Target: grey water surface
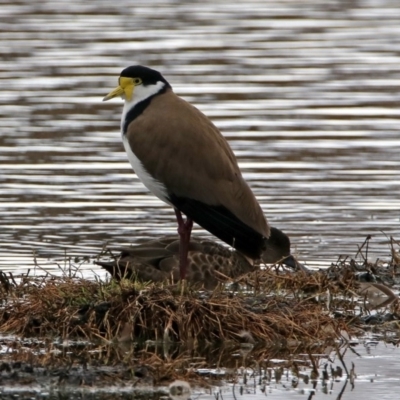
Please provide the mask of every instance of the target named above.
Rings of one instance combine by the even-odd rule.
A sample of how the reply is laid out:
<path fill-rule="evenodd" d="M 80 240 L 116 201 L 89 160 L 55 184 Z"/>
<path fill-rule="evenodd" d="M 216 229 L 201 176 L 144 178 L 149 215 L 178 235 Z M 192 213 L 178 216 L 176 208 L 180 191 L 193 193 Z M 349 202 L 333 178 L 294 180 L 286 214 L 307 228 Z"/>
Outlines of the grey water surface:
<path fill-rule="evenodd" d="M 0 1 L 0 248 L 0 267 L 6 271 L 23 272 L 34 265 L 33 253 L 42 267 L 53 273 L 64 266 L 68 257 L 97 254 L 105 243 L 123 245 L 177 232 L 173 210 L 148 192 L 133 173 L 121 143 L 119 124 L 122 102 L 118 99 L 103 104 L 102 99 L 116 84 L 119 73 L 126 65 L 141 64 L 160 70 L 178 94 L 201 109 L 224 132 L 237 156 L 243 173 L 257 196 L 271 224 L 287 232 L 292 240 L 293 252 L 310 266 L 328 265 L 340 255 L 353 256 L 368 234 L 373 235 L 370 252 L 372 258 L 389 256 L 388 237 L 392 235 L 400 241 L 400 107 L 400 3 L 396 0 L 347 1 L 299 0 L 198 1 L 148 0 L 127 1 L 30 0 L 4 1 Z M 87 277 L 100 270 L 89 262 L 82 266 Z M 209 236 L 197 226 L 195 234 Z"/>

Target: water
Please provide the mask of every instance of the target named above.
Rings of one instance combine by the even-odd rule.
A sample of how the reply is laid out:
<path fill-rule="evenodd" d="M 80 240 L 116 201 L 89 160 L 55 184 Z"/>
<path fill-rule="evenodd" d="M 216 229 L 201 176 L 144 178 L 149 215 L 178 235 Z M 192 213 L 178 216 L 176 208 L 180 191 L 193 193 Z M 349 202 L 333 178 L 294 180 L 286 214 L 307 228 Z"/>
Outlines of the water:
<path fill-rule="evenodd" d="M 298 399 L 303 400 L 321 400 L 329 398 L 348 400 L 365 400 L 372 399 L 393 400 L 398 398 L 399 376 L 399 349 L 397 343 L 379 342 L 371 334 L 358 341 L 353 341 L 351 348 L 346 345 L 337 346 L 343 360 L 340 359 L 336 350 L 317 346 L 320 352 L 311 354 L 294 352 L 290 358 L 296 365 L 272 356 L 265 361 L 256 356 L 256 363 L 250 348 L 232 348 L 229 352 L 224 346 L 218 345 L 220 352 L 208 347 L 206 356 L 203 349 L 194 349 L 180 353 L 175 350 L 171 352 L 165 349 L 158 351 L 149 346 L 146 350 L 149 354 L 155 351 L 155 357 L 167 358 L 169 363 L 179 355 L 190 354 L 194 357 L 192 367 L 198 371 L 198 381 L 204 384 L 196 385 L 196 379 L 191 374 L 191 383 L 194 391 L 190 399 L 207 400 L 259 400 L 267 398 L 282 400 Z M 41 400 L 66 399 L 105 400 L 112 399 L 161 400 L 167 398 L 166 393 L 169 382 L 161 382 L 159 387 L 153 384 L 153 371 L 140 378 L 133 376 L 130 381 L 126 372 L 127 365 L 100 365 L 98 358 L 82 357 L 84 342 L 71 344 L 68 354 L 72 354 L 73 363 L 66 368 L 51 363 L 45 368 L 35 365 L 35 354 L 44 352 L 49 344 L 37 340 L 32 343 L 24 339 L 22 350 L 33 350 L 30 360 L 22 363 L 13 363 L 9 345 L 15 346 L 19 342 L 10 336 L 0 336 L 0 356 L 2 360 L 2 383 L 0 387 L 0 397 L 5 400 L 18 398 Z M 104 343 L 99 347 L 93 346 L 91 353 L 104 352 L 115 353 L 115 347 L 109 348 Z M 54 344 L 53 353 L 60 350 L 60 345 Z M 332 376 L 332 372 L 339 369 L 342 373 Z M 206 362 L 211 363 L 211 368 L 204 368 Z M 131 366 L 131 371 L 142 368 Z M 225 381 L 225 385 L 219 384 L 219 380 Z M 132 351 L 126 343 L 128 353 Z M 346 377 L 347 370 L 352 378 Z"/>
<path fill-rule="evenodd" d="M 399 221 L 400 102 L 400 4 L 397 0 L 343 1 L 309 0 L 264 1 L 250 0 L 244 3 L 225 1 L 122 0 L 117 2 L 101 1 L 89 2 L 65 0 L 33 2 L 29 0 L 4 1 L 0 1 L 0 78 L 1 82 L 0 103 L 0 264 L 3 271 L 23 272 L 34 265 L 33 252 L 42 267 L 54 272 L 63 264 L 66 256 L 97 254 L 105 243 L 122 245 L 177 232 L 173 210 L 148 193 L 132 172 L 121 142 L 119 124 L 122 103 L 119 99 L 102 104 L 102 98 L 116 85 L 119 72 L 128 65 L 145 64 L 161 71 L 178 94 L 194 104 L 213 120 L 226 136 L 237 156 L 244 175 L 254 190 L 270 222 L 290 235 L 295 253 L 311 266 L 327 265 L 341 254 L 353 256 L 368 234 L 373 234 L 371 257 L 388 257 L 387 235 L 400 239 Z M 90 277 L 100 270 L 89 263 L 82 266 Z M 195 235 L 208 234 L 197 227 Z"/>
<path fill-rule="evenodd" d="M 399 367 L 397 346 L 367 340 L 353 347 L 353 351 L 348 350 L 344 352 L 343 362 L 350 373 L 353 364 L 355 376 L 352 384 L 351 378 L 346 381 L 346 376 L 343 365 L 334 354 L 330 354 L 331 364 L 326 357 L 313 356 L 319 368 L 319 374 L 315 381 L 311 377 L 308 382 L 301 378 L 297 379 L 290 372 L 285 370 L 280 380 L 275 382 L 273 378 L 268 385 L 260 385 L 260 380 L 251 376 L 250 369 L 247 385 L 237 384 L 211 390 L 212 394 L 199 394 L 199 400 L 213 400 L 217 398 L 215 393 L 219 393 L 220 397 L 226 400 L 259 400 L 267 398 L 276 400 L 307 399 L 319 400 L 330 399 L 353 400 L 378 399 L 390 400 L 398 398 L 398 383 L 397 372 Z M 335 370 L 338 366 L 343 369 L 343 376 L 335 379 L 323 380 L 322 371 L 326 363 L 328 374 L 332 365 Z M 300 374 L 310 377 L 310 369 L 302 367 L 301 356 L 295 356 L 298 363 Z M 244 388 L 243 392 L 240 391 L 240 386 Z M 278 362 L 276 368 L 280 368 Z"/>

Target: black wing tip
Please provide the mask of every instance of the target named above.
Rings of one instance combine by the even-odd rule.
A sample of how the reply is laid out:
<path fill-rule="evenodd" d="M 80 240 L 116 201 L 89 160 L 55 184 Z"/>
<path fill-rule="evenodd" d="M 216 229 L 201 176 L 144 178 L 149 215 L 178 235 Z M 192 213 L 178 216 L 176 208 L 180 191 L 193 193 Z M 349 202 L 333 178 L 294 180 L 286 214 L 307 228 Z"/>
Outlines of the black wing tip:
<path fill-rule="evenodd" d="M 254 233 L 250 235 L 246 235 L 246 239 L 240 236 L 234 238 L 231 246 L 241 253 L 250 258 L 255 260 L 260 259 L 263 253 L 267 248 L 267 239 L 263 236 L 258 233 L 259 232 L 254 231 Z"/>
<path fill-rule="evenodd" d="M 212 206 L 192 199 L 175 196 L 170 194 L 169 201 L 180 211 L 199 225 L 214 235 L 246 256 L 255 259 L 259 259 L 267 246 L 267 238 L 243 222 L 224 206 Z"/>

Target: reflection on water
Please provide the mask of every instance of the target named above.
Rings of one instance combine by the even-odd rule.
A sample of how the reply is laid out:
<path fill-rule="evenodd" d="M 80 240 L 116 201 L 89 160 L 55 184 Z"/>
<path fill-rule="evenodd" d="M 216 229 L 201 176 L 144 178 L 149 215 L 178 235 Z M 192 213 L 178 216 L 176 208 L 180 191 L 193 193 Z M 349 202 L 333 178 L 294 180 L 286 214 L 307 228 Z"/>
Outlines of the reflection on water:
<path fill-rule="evenodd" d="M 285 359 L 277 359 L 269 360 L 268 373 L 263 373 L 259 378 L 257 368 L 242 368 L 243 377 L 234 385 L 214 389 L 212 395 L 199 394 L 199 400 L 213 400 L 217 398 L 222 398 L 226 400 L 259 400 L 267 398 L 277 400 L 305 399 L 321 400 L 333 398 L 340 400 L 356 400 L 377 399 L 393 400 L 398 398 L 398 389 L 399 381 L 397 372 L 399 367 L 399 351 L 398 346 L 372 340 L 366 340 L 346 349 L 342 348 L 340 352 L 343 356 L 343 364 L 335 351 L 330 354 L 312 354 L 314 364 L 317 368 L 317 373 L 315 374 L 308 355 L 302 354 L 296 355 L 294 365 L 289 369 L 285 369 Z M 346 370 L 351 375 L 347 378 Z"/>
<path fill-rule="evenodd" d="M 2 385 L 0 389 L 1 399 L 75 399 L 79 398 L 100 400 L 117 399 L 167 400 L 165 394 L 169 383 L 160 365 L 154 364 L 154 360 L 166 360 L 169 365 L 174 364 L 179 374 L 189 355 L 193 361 L 191 368 L 192 372 L 187 375 L 193 389 L 191 399 L 206 400 L 260 400 L 266 398 L 280 400 L 320 400 L 333 398 L 339 400 L 398 399 L 399 348 L 396 343 L 379 342 L 372 337 L 348 344 L 337 345 L 337 350 L 317 342 L 307 350 L 299 351 L 303 345 L 286 348 L 285 344 L 238 345 L 231 343 L 205 344 L 201 346 L 177 347 L 170 343 L 148 342 L 143 346 L 137 342 L 118 341 L 95 343 L 85 340 L 76 341 L 57 338 L 50 340 L 31 339 L 0 335 L 0 358 L 2 362 Z M 29 361 L 12 361 L 19 359 L 16 348 L 31 352 Z M 41 355 L 52 353 L 52 360 L 44 363 Z M 106 366 L 98 362 L 107 358 Z M 184 396 L 176 399 L 184 400 Z"/>
<path fill-rule="evenodd" d="M 277 1 L 251 0 L 243 4 L 221 0 L 200 2 L 164 0 L 152 1 L 40 1 L 21 0 L 16 2 L 2 1 L 0 17 L 1 90 L 0 95 L 0 198 L 0 264 L 3 269 L 22 271 L 33 264 L 32 249 L 39 254 L 42 266 L 45 258 L 63 258 L 65 249 L 69 255 L 94 255 L 107 241 L 120 245 L 176 232 L 173 211 L 147 192 L 132 172 L 123 149 L 119 132 L 121 102 L 101 103 L 102 98 L 115 84 L 121 68 L 138 63 L 159 69 L 171 83 L 177 93 L 196 105 L 212 119 L 228 138 L 238 158 L 245 177 L 250 183 L 271 223 L 289 234 L 300 259 L 312 264 L 328 263 L 341 254 L 353 255 L 368 233 L 374 235 L 372 253 L 378 257 L 389 254 L 386 235 L 400 236 L 399 224 L 400 110 L 400 57 L 398 51 L 400 4 L 395 0 L 346 1 L 298 0 Z M 56 268 L 51 261 L 48 269 Z M 207 234 L 199 229 L 196 234 Z"/>

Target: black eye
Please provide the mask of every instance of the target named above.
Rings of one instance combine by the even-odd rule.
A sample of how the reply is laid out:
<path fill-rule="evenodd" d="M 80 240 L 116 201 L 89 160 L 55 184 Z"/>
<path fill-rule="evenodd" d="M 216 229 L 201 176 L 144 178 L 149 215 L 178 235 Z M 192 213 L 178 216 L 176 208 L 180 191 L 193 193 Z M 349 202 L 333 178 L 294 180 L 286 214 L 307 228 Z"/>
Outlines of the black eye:
<path fill-rule="evenodd" d="M 134 84 L 136 85 L 140 85 L 142 82 L 143 81 L 139 78 L 134 78 Z"/>

